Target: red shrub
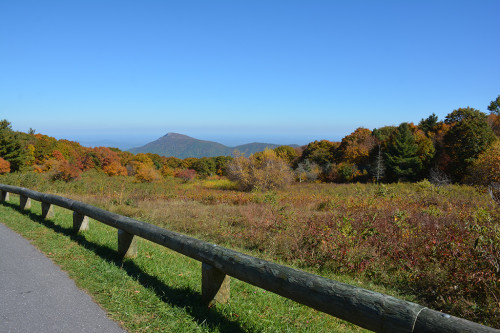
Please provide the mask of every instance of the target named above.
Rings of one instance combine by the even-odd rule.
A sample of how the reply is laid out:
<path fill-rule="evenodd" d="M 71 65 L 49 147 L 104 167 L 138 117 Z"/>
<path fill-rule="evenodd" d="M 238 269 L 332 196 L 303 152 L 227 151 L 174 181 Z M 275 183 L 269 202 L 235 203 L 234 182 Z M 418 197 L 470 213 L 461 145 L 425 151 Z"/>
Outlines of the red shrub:
<path fill-rule="evenodd" d="M 10 163 L 2 158 L 0 156 L 0 174 L 9 173 L 10 171 Z"/>
<path fill-rule="evenodd" d="M 187 182 L 195 178 L 196 176 L 196 171 L 192 169 L 185 169 L 178 171 L 175 175 L 175 177 L 180 178 Z"/>

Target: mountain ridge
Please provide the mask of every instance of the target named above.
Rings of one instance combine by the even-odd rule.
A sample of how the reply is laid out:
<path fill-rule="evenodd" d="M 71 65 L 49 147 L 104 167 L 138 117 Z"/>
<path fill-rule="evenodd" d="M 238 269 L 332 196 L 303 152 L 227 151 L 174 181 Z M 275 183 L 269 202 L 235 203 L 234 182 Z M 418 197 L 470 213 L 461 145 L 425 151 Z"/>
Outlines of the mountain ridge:
<path fill-rule="evenodd" d="M 198 158 L 205 157 L 228 156 L 234 155 L 235 151 L 247 156 L 257 152 L 262 151 L 267 148 L 272 149 L 283 145 L 278 144 L 264 143 L 256 142 L 230 147 L 214 141 L 200 140 L 180 133 L 168 132 L 167 134 L 157 139 L 142 146 L 128 149 L 128 151 L 135 154 L 140 153 L 153 153 L 164 156 L 169 157 L 173 156 L 182 159 L 191 157 Z M 289 145 L 296 148 L 299 145 Z"/>

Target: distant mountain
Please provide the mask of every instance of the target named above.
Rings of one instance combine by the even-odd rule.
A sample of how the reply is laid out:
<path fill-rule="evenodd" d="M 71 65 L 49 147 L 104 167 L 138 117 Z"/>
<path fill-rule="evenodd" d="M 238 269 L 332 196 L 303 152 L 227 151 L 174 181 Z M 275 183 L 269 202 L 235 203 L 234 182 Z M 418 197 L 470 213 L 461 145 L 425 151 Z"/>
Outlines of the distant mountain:
<path fill-rule="evenodd" d="M 143 146 L 129 149 L 128 151 L 135 154 L 140 153 L 153 153 L 167 157 L 171 156 L 183 159 L 190 157 L 200 158 L 203 157 L 228 156 L 233 155 L 235 150 L 247 156 L 257 152 L 262 151 L 266 148 L 273 149 L 282 145 L 263 143 L 251 143 L 234 147 L 229 147 L 216 142 L 200 140 L 184 135 L 176 133 L 167 133 L 166 135 L 158 139 Z"/>

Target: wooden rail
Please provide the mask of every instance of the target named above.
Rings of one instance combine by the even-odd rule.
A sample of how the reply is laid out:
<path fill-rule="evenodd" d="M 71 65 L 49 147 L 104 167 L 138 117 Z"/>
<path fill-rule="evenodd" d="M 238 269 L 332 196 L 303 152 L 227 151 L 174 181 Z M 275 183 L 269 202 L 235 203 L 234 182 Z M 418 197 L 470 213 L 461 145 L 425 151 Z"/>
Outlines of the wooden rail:
<path fill-rule="evenodd" d="M 233 277 L 352 323 L 367 329 L 378 332 L 500 332 L 499 330 L 433 310 L 417 304 L 405 301 L 380 293 L 342 283 L 247 255 L 140 221 L 113 213 L 84 203 L 55 195 L 41 193 L 24 188 L 0 184 L 0 202 L 9 200 L 9 193 L 19 194 L 21 209 L 31 208 L 31 199 L 42 203 L 42 217 L 49 218 L 53 213 L 52 204 L 73 211 L 73 227 L 76 232 L 88 228 L 88 217 L 118 229 L 118 251 L 125 256 L 135 256 L 137 251 L 134 240 L 134 235 L 148 240 L 202 262 L 202 297 L 206 303 L 225 302 L 229 296 L 229 276 Z"/>

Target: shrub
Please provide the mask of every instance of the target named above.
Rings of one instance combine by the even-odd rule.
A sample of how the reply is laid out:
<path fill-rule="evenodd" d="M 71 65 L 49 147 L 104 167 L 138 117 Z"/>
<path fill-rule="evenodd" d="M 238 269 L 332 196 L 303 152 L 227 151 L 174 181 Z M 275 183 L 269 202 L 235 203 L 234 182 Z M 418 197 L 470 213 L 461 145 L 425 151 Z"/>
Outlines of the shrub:
<path fill-rule="evenodd" d="M 242 156 L 238 156 L 228 164 L 228 178 L 238 183 L 241 190 L 269 190 L 281 188 L 290 183 L 293 179 L 292 171 L 286 162 L 277 156 L 276 152 L 267 148 L 264 152 L 252 155 L 249 159 Z"/>
<path fill-rule="evenodd" d="M 191 180 L 195 178 L 196 176 L 196 171 L 192 169 L 185 169 L 178 171 L 175 175 L 175 177 L 180 178 L 186 182 Z"/>
<path fill-rule="evenodd" d="M 160 174 L 154 167 L 150 166 L 143 166 L 139 168 L 138 168 L 135 174 L 135 178 L 140 181 L 143 182 L 152 182 L 157 181 L 161 178 Z"/>
<path fill-rule="evenodd" d="M 479 155 L 469 169 L 469 174 L 466 180 L 472 183 L 477 184 L 487 185 L 493 182 L 500 182 L 500 140 L 497 140 L 491 147 Z"/>
<path fill-rule="evenodd" d="M 10 173 L 10 163 L 2 158 L 0 156 L 0 174 Z"/>
<path fill-rule="evenodd" d="M 54 180 L 61 180 L 67 182 L 78 179 L 80 177 L 81 171 L 75 166 L 70 164 L 66 161 L 60 161 L 56 166 L 53 173 L 51 178 Z"/>
<path fill-rule="evenodd" d="M 166 164 L 161 168 L 160 172 L 162 176 L 166 178 L 167 177 L 173 177 L 175 174 L 174 170 Z"/>
<path fill-rule="evenodd" d="M 112 162 L 112 163 L 103 167 L 103 171 L 110 176 L 125 175 L 126 177 L 127 173 L 127 169 L 117 162 Z"/>

